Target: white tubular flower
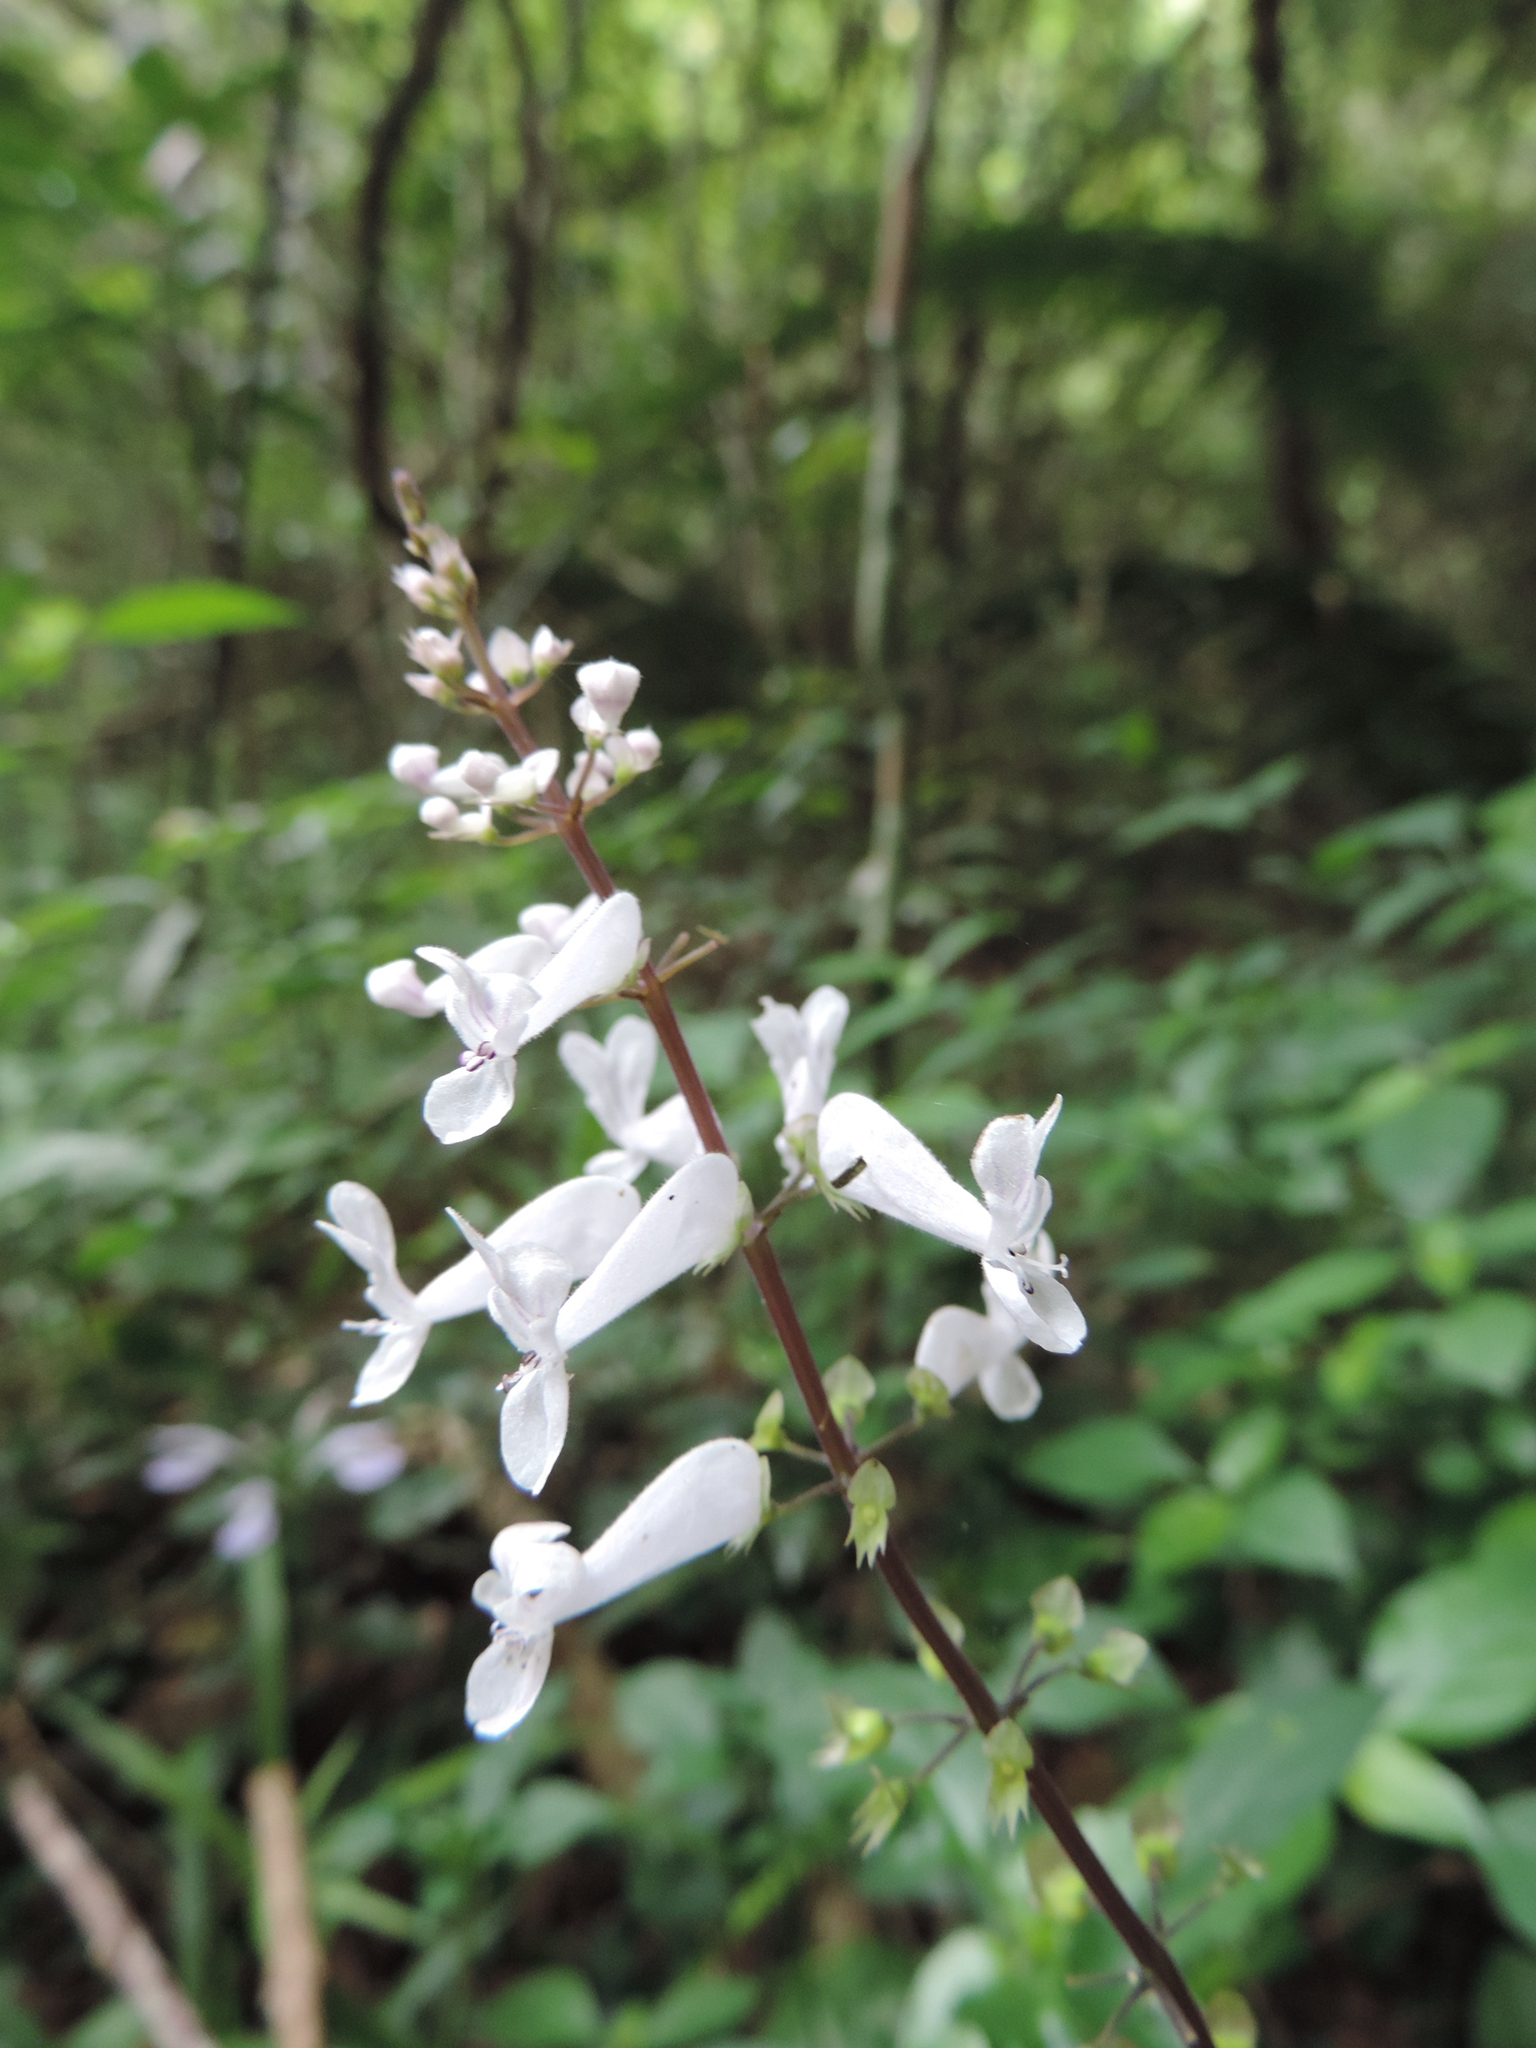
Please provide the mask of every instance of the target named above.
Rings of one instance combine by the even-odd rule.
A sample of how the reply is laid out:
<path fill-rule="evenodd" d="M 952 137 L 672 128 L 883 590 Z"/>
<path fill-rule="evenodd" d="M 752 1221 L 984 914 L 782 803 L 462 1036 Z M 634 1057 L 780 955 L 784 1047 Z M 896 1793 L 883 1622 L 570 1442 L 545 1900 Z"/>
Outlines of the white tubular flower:
<path fill-rule="evenodd" d="M 929 1317 L 920 1335 L 915 1356 L 916 1366 L 934 1374 L 952 1397 L 975 1380 L 989 1407 L 1003 1421 L 1024 1420 L 1034 1413 L 1041 1400 L 1040 1382 L 1018 1354 L 1026 1338 L 1017 1318 L 994 1288 L 993 1273 L 984 1267 L 982 1287 L 985 1315 L 959 1306 L 943 1306 Z"/>
<path fill-rule="evenodd" d="M 427 701 L 446 707 L 451 706 L 455 701 L 454 691 L 438 677 L 426 671 L 407 671 L 404 677 L 406 684 Z"/>
<path fill-rule="evenodd" d="M 398 959 L 370 970 L 365 978 L 365 990 L 372 1002 L 422 1019 L 442 1014 L 452 979 L 443 973 L 424 985 L 414 960 Z M 494 940 L 467 957 L 468 965 L 481 974 L 513 974 L 532 979 L 549 960 L 552 948 L 531 933 L 518 933 Z"/>
<path fill-rule="evenodd" d="M 456 839 L 462 836 L 460 830 L 463 816 L 453 799 L 443 796 L 430 796 L 418 807 L 418 816 L 434 838 Z"/>
<path fill-rule="evenodd" d="M 972 1167 L 986 1204 L 964 1190 L 921 1142 L 876 1102 L 847 1092 L 828 1102 L 817 1123 L 820 1166 L 829 1183 L 841 1184 L 856 1201 L 981 1256 L 993 1286 L 1024 1337 L 1044 1349 L 1063 1354 L 1077 1351 L 1087 1335 L 1086 1321 L 1060 1277 L 1064 1269 L 1042 1228 L 1052 1199 L 1049 1185 L 1036 1171 L 1041 1150 L 1061 1108 L 1059 1096 L 1040 1120 L 1027 1116 L 997 1118 L 985 1128 L 972 1154 Z"/>
<path fill-rule="evenodd" d="M 433 678 L 451 684 L 462 681 L 465 670 L 461 631 L 456 630 L 450 635 L 430 627 L 417 627 L 404 637 L 408 657 Z"/>
<path fill-rule="evenodd" d="M 497 806 L 520 807 L 532 806 L 548 787 L 558 771 L 560 760 L 559 750 L 551 748 L 538 751 L 497 778 L 491 801 Z"/>
<path fill-rule="evenodd" d="M 468 749 L 454 762 L 436 772 L 430 782 L 434 793 L 468 803 L 486 803 L 493 797 L 499 779 L 510 772 L 510 764 L 499 754 L 488 750 Z"/>
<path fill-rule="evenodd" d="M 411 604 L 429 616 L 452 620 L 457 608 L 456 592 L 450 580 L 417 563 L 406 563 L 392 569 L 392 580 Z"/>
<path fill-rule="evenodd" d="M 418 955 L 444 970 L 452 982 L 443 1002 L 447 1017 L 465 1046 L 458 1069 L 433 1082 L 424 1101 L 424 1118 L 441 1143 L 462 1143 L 502 1122 L 515 1099 L 515 1052 L 581 1003 L 614 993 L 630 974 L 642 939 L 638 901 L 626 892 L 611 897 L 531 979 L 495 968 L 486 972 L 445 948 L 418 947 Z"/>
<path fill-rule="evenodd" d="M 275 1490 L 270 1479 L 258 1477 L 236 1483 L 223 1497 L 224 1518 L 214 1538 L 213 1548 L 220 1557 L 233 1561 L 245 1559 L 270 1546 L 276 1539 L 279 1527 Z"/>
<path fill-rule="evenodd" d="M 454 1218 L 492 1274 L 488 1310 L 524 1358 L 507 1387 L 501 1417 L 501 1449 L 505 1468 L 516 1486 L 533 1495 L 541 1491 L 565 1441 L 569 1411 L 569 1379 L 564 1362 L 570 1350 L 686 1271 L 724 1258 L 737 1242 L 739 1181 L 733 1161 L 723 1154 L 707 1154 L 682 1167 L 654 1194 L 581 1285 L 566 1298 L 572 1275 L 563 1261 L 543 1246 L 502 1253 L 459 1217 Z"/>
<path fill-rule="evenodd" d="M 761 1519 L 758 1457 L 749 1444 L 737 1439 L 717 1439 L 693 1447 L 649 1484 L 584 1554 L 562 1540 L 569 1528 L 561 1523 L 522 1523 L 502 1529 L 491 1545 L 492 1568 L 477 1580 L 472 1597 L 493 1619 L 492 1642 L 471 1667 L 466 1690 L 466 1718 L 478 1737 L 489 1740 L 506 1735 L 524 1719 L 536 1701 L 549 1667 L 555 1626 L 598 1607 L 675 1568 L 750 1534 Z"/>
<path fill-rule="evenodd" d="M 392 747 L 388 759 L 388 770 L 393 779 L 424 794 L 433 793 L 440 766 L 439 748 L 430 745 L 402 743 Z"/>
<path fill-rule="evenodd" d="M 358 1183 L 342 1182 L 329 1189 L 328 1204 L 333 1221 L 316 1225 L 369 1275 L 366 1299 L 381 1312 L 378 1320 L 343 1325 L 381 1339 L 360 1375 L 351 1401 L 354 1408 L 383 1401 L 405 1384 L 434 1325 L 485 1309 L 493 1280 L 484 1260 L 472 1250 L 414 1294 L 398 1278 L 394 1230 L 384 1205 L 372 1191 Z M 621 1180 L 591 1176 L 560 1183 L 508 1217 L 490 1234 L 489 1243 L 500 1251 L 535 1243 L 552 1248 L 578 1279 L 588 1276 L 640 1211 L 638 1192 Z"/>
<path fill-rule="evenodd" d="M 588 1109 L 618 1149 L 597 1153 L 585 1162 L 584 1172 L 634 1180 L 651 1162 L 679 1167 L 704 1149 L 684 1098 L 677 1093 L 647 1116 L 645 1104 L 659 1048 L 656 1032 L 646 1019 L 632 1016 L 619 1019 L 602 1044 L 579 1030 L 563 1033 L 558 1046 L 560 1061 L 583 1092 Z"/>
<path fill-rule="evenodd" d="M 339 1426 L 321 1438 L 310 1453 L 310 1461 L 327 1471 L 344 1490 L 359 1494 L 376 1491 L 393 1481 L 405 1469 L 406 1453 L 386 1424 L 378 1422 L 361 1422 Z"/>
<path fill-rule="evenodd" d="M 764 996 L 760 1016 L 751 1027 L 768 1058 L 782 1092 L 785 1128 L 819 1116 L 825 1104 L 840 1037 L 849 1017 L 849 998 L 830 984 L 815 989 L 799 1009 Z"/>
<path fill-rule="evenodd" d="M 530 650 L 534 669 L 541 677 L 545 677 L 561 664 L 573 650 L 573 642 L 558 638 L 547 625 L 541 625 L 535 632 Z"/>
<path fill-rule="evenodd" d="M 237 1454 L 241 1447 L 237 1437 L 209 1425 L 173 1424 L 156 1428 L 150 1435 L 151 1456 L 142 1473 L 142 1482 L 150 1490 L 163 1493 L 182 1492 L 196 1488 Z"/>
<path fill-rule="evenodd" d="M 623 720 L 642 680 L 639 670 L 618 660 L 608 659 L 580 666 L 576 678 L 580 693 L 571 707 L 571 718 L 591 744 L 621 730 Z"/>

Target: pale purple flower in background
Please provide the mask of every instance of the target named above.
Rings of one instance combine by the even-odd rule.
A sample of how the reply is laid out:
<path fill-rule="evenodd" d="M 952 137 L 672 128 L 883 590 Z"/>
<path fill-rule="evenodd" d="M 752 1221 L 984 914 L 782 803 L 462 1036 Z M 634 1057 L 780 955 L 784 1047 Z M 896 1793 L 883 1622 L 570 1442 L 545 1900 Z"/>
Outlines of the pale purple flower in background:
<path fill-rule="evenodd" d="M 209 1425 L 176 1424 L 160 1426 L 150 1434 L 151 1456 L 142 1473 L 143 1484 L 150 1490 L 165 1493 L 189 1491 L 203 1482 L 241 1451 L 240 1439 Z"/>
<path fill-rule="evenodd" d="M 321 1438 L 311 1453 L 311 1461 L 326 1470 L 344 1490 L 359 1494 L 375 1491 L 388 1484 L 405 1469 L 406 1453 L 387 1426 L 376 1421 L 341 1425 Z"/>
<path fill-rule="evenodd" d="M 476 1582 L 472 1598 L 493 1618 L 492 1642 L 471 1667 L 466 1688 L 466 1720 L 482 1740 L 503 1737 L 524 1719 L 537 1700 L 549 1668 L 555 1626 L 598 1607 L 683 1564 L 752 1534 L 761 1519 L 760 1461 L 751 1446 L 738 1439 L 716 1439 L 693 1447 L 655 1478 L 584 1553 L 565 1542 L 568 1525 L 546 1522 L 514 1524 L 500 1532 L 491 1545 L 492 1568 Z"/>
<path fill-rule="evenodd" d="M 223 1497 L 224 1517 L 214 1537 L 213 1548 L 220 1557 L 230 1561 L 242 1560 L 268 1548 L 277 1538 L 279 1526 L 275 1489 L 271 1479 L 255 1477 L 235 1484 Z"/>

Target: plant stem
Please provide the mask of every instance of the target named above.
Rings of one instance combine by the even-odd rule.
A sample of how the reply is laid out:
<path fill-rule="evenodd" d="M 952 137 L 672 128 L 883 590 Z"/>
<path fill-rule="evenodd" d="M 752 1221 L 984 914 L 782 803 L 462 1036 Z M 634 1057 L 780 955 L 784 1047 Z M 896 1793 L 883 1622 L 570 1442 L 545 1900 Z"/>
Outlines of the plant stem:
<path fill-rule="evenodd" d="M 1134 1958 L 1154 1984 L 1175 2026 L 1192 2048 L 1215 2048 L 1200 2007 L 1169 1951 L 1126 1899 L 1076 1823 L 1069 1804 L 1043 1765 L 1036 1761 L 1027 1776 L 1037 1810 Z M 795 1377 L 798 1388 L 836 1481 L 844 1488 L 863 1460 L 834 1417 L 815 1359 L 768 1236 L 759 1227 L 749 1234 L 742 1252 Z M 877 1566 L 910 1624 L 935 1655 L 980 1732 L 987 1734 L 1004 1716 L 981 1674 L 950 1638 L 893 1538 L 889 1539 Z M 694 1062 L 664 984 L 648 963 L 636 977 L 640 996 L 706 1150 L 730 1155 L 713 1101 Z M 615 883 L 587 833 L 576 806 L 551 790 L 541 804 L 591 890 L 604 899 L 616 893 Z M 496 695 L 497 678 L 474 613 L 466 609 L 462 622 L 469 649 L 493 693 L 491 712 L 521 759 L 535 751 L 535 743 L 516 703 L 504 688 Z"/>
<path fill-rule="evenodd" d="M 242 1561 L 242 1590 L 245 1604 L 247 1648 L 252 1682 L 252 1729 L 257 1760 L 263 1766 L 288 1760 L 287 1695 L 288 1602 L 280 1538 Z"/>

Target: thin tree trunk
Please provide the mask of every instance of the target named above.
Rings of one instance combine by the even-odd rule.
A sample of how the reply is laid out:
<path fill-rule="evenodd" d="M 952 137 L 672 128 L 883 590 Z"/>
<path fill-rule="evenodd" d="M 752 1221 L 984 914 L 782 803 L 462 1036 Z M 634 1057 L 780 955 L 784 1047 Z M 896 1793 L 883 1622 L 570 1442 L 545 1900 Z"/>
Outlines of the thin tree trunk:
<path fill-rule="evenodd" d="M 869 359 L 869 434 L 854 605 L 854 654 L 867 697 L 875 706 L 875 789 L 869 854 L 850 882 L 859 912 L 859 947 L 877 953 L 889 947 L 903 824 L 905 725 L 900 693 L 891 676 L 892 594 L 895 583 L 905 435 L 903 340 L 934 139 L 938 101 L 951 44 L 958 0 L 929 0 L 914 69 L 914 102 L 908 130 L 888 169 L 880 213 L 873 278 L 865 325 Z"/>
<path fill-rule="evenodd" d="M 246 1779 L 245 1791 L 260 1902 L 264 1956 L 262 1999 L 275 2048 L 323 2048 L 324 2034 L 322 1995 L 325 1965 L 314 1925 L 309 1893 L 306 1844 L 293 1769 L 286 1760 L 261 1763 Z"/>
<path fill-rule="evenodd" d="M 411 64 L 397 84 L 371 138 L 357 216 L 357 294 L 352 325 L 354 372 L 354 467 L 378 527 L 393 536 L 401 530 L 389 483 L 389 350 L 385 298 L 386 238 L 390 193 L 416 119 L 435 83 L 445 42 L 464 10 L 464 0 L 424 0 L 413 27 Z"/>
<path fill-rule="evenodd" d="M 1249 70 L 1262 146 L 1258 185 L 1275 237 L 1282 243 L 1291 237 L 1301 159 L 1288 92 L 1281 0 L 1250 0 Z M 1303 566 L 1322 566 L 1331 552 L 1331 533 L 1312 424 L 1296 397 L 1282 389 L 1272 364 L 1268 427 L 1270 496 L 1277 527 L 1288 556 Z"/>

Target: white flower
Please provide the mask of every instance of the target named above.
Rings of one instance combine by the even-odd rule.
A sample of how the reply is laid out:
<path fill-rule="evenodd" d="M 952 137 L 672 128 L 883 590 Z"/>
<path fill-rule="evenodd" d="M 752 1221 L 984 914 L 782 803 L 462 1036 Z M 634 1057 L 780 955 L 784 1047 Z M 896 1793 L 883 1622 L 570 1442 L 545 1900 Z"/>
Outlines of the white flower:
<path fill-rule="evenodd" d="M 402 743 L 392 747 L 388 759 L 388 771 L 396 781 L 424 793 L 433 793 L 440 766 L 439 748 L 431 745 Z"/>
<path fill-rule="evenodd" d="M 560 1061 L 583 1092 L 588 1109 L 618 1149 L 595 1154 L 585 1162 L 584 1172 L 633 1180 L 652 1162 L 676 1167 L 699 1154 L 703 1148 L 684 1097 L 676 1093 L 647 1116 L 645 1104 L 659 1048 L 658 1036 L 646 1019 L 631 1015 L 616 1022 L 602 1045 L 584 1031 L 564 1032 L 558 1046 Z"/>
<path fill-rule="evenodd" d="M 491 1270 L 488 1310 L 524 1359 L 507 1386 L 501 1416 L 501 1447 L 504 1466 L 515 1484 L 532 1495 L 541 1491 L 565 1441 L 569 1411 L 569 1380 L 564 1359 L 573 1348 L 689 1269 L 717 1262 L 737 1243 L 739 1179 L 731 1159 L 711 1152 L 682 1167 L 650 1199 L 579 1287 L 566 1298 L 572 1276 L 564 1261 L 545 1247 L 527 1246 L 502 1253 L 459 1217 L 454 1219 Z"/>
<path fill-rule="evenodd" d="M 952 1397 L 975 1380 L 985 1400 L 999 1418 L 1007 1421 L 1022 1420 L 1033 1414 L 1041 1399 L 1040 1383 L 1018 1353 L 1026 1338 L 1016 1317 L 995 1288 L 992 1270 L 984 1268 L 982 1286 L 985 1315 L 959 1306 L 943 1306 L 930 1315 L 920 1335 L 915 1356 L 915 1365 L 934 1374 Z"/>
<path fill-rule="evenodd" d="M 460 802 L 481 803 L 489 801 L 494 794 L 499 779 L 509 771 L 509 764 L 502 756 L 490 750 L 468 749 L 453 763 L 434 774 L 431 785 L 436 794 L 448 796 Z"/>
<path fill-rule="evenodd" d="M 392 570 L 392 579 L 411 604 L 429 615 L 451 619 L 457 609 L 455 592 L 451 582 L 419 564 L 411 563 L 397 566 Z"/>
<path fill-rule="evenodd" d="M 624 891 L 607 900 L 531 980 L 513 972 L 483 971 L 444 947 L 418 947 L 418 955 L 444 970 L 453 983 L 444 1000 L 446 1016 L 466 1047 L 457 1069 L 433 1082 L 424 1101 L 424 1119 L 442 1143 L 460 1143 L 485 1132 L 503 1120 L 515 1100 L 515 1052 L 580 1004 L 615 992 L 631 972 L 642 938 L 639 905 L 633 896 Z"/>
<path fill-rule="evenodd" d="M 518 923 L 520 932 L 537 936 L 545 942 L 553 953 L 559 951 L 588 919 L 596 913 L 601 901 L 596 895 L 590 894 L 573 908 L 557 903 L 542 903 L 529 906 L 519 914 Z"/>
<path fill-rule="evenodd" d="M 760 1015 L 751 1028 L 768 1057 L 782 1093 L 785 1127 L 818 1117 L 824 1107 L 840 1038 L 849 1016 L 849 999 L 839 990 L 827 984 L 815 989 L 799 1009 L 764 996 Z"/>
<path fill-rule="evenodd" d="M 566 793 L 574 799 L 580 796 L 583 801 L 592 802 L 607 794 L 613 785 L 612 769 L 607 757 L 601 752 L 583 752 L 576 756 L 573 768 L 565 782 Z"/>
<path fill-rule="evenodd" d="M 574 649 L 571 641 L 559 639 L 547 625 L 541 625 L 535 632 L 531 647 L 531 654 L 533 666 L 540 676 L 545 676 L 564 661 Z"/>
<path fill-rule="evenodd" d="M 612 659 L 581 665 L 576 678 L 580 693 L 571 707 L 571 718 L 591 743 L 621 730 L 624 716 L 633 700 L 641 680 L 640 672 L 631 665 Z"/>
<path fill-rule="evenodd" d="M 175 1424 L 155 1428 L 150 1437 L 151 1456 L 142 1473 L 143 1485 L 156 1492 L 182 1492 L 198 1487 L 242 1449 L 238 1439 L 226 1432 L 207 1425 Z"/>
<path fill-rule="evenodd" d="M 372 1002 L 421 1018 L 442 1014 L 452 979 L 443 973 L 424 985 L 414 960 L 397 959 L 370 970 L 365 978 L 365 990 Z M 552 953 L 549 945 L 531 934 L 521 933 L 497 939 L 468 956 L 468 965 L 480 973 L 517 974 L 531 979 L 546 965 Z"/>
<path fill-rule="evenodd" d="M 533 668 L 532 654 L 527 642 L 517 633 L 508 627 L 499 627 L 490 635 L 487 649 L 492 667 L 504 681 L 515 684 L 525 680 Z"/>
<path fill-rule="evenodd" d="M 462 680 L 465 668 L 460 631 L 448 635 L 432 627 L 417 627 L 404 636 L 408 657 L 435 679 L 454 684 Z"/>
<path fill-rule="evenodd" d="M 557 773 L 561 761 L 557 748 L 539 750 L 498 777 L 490 800 L 497 806 L 530 807 L 541 797 Z"/>
<path fill-rule="evenodd" d="M 279 1527 L 274 1486 L 268 1478 L 258 1477 L 236 1483 L 223 1497 L 224 1518 L 214 1538 L 213 1548 L 219 1556 L 228 1560 L 241 1560 L 269 1547 L 277 1537 Z"/>
<path fill-rule="evenodd" d="M 461 827 L 464 817 L 454 800 L 445 796 L 430 796 L 419 806 L 418 816 L 434 838 L 456 839 L 462 836 Z"/>
<path fill-rule="evenodd" d="M 451 688 L 438 677 L 426 671 L 407 671 L 404 677 L 405 683 L 426 700 L 445 707 L 452 705 L 455 700 Z"/>
<path fill-rule="evenodd" d="M 537 1699 L 549 1667 L 554 1629 L 561 1622 L 600 1606 L 671 1570 L 752 1533 L 761 1518 L 758 1455 L 741 1439 L 717 1439 L 692 1447 L 650 1483 L 584 1554 L 563 1541 L 569 1526 L 546 1522 L 514 1524 L 498 1533 L 491 1546 L 492 1568 L 477 1580 L 472 1597 L 493 1618 L 492 1643 L 473 1664 L 466 1686 L 466 1719 L 482 1740 L 503 1737 L 524 1719 Z"/>
<path fill-rule="evenodd" d="M 345 1490 L 359 1494 L 375 1491 L 388 1484 L 404 1470 L 407 1455 L 386 1424 L 372 1421 L 341 1425 L 321 1438 L 310 1453 L 311 1461 L 326 1470 Z"/>
<path fill-rule="evenodd" d="M 381 1340 L 359 1374 L 351 1405 L 369 1405 L 387 1398 L 406 1383 L 435 1324 L 485 1309 L 493 1279 L 483 1259 L 472 1250 L 414 1294 L 397 1273 L 395 1234 L 386 1208 L 372 1191 L 356 1182 L 341 1182 L 328 1191 L 329 1221 L 316 1225 L 368 1274 L 367 1301 L 380 1312 L 376 1320 L 344 1325 Z M 499 1250 L 535 1243 L 550 1247 L 579 1279 L 589 1275 L 641 1209 L 638 1193 L 624 1181 L 593 1176 L 560 1183 L 506 1218 L 490 1235 L 489 1242 Z"/>
<path fill-rule="evenodd" d="M 661 754 L 661 738 L 650 728 L 640 728 L 628 733 L 612 733 L 602 741 L 602 757 L 606 762 L 616 785 L 622 787 L 638 775 L 647 772 L 655 766 Z"/>
<path fill-rule="evenodd" d="M 818 1121 L 819 1164 L 829 1182 L 842 1185 L 856 1201 L 982 1256 L 996 1293 L 1028 1340 L 1056 1354 L 1077 1351 L 1086 1336 L 1086 1322 L 1060 1277 L 1064 1269 L 1042 1228 L 1051 1203 L 1051 1187 L 1036 1171 L 1042 1147 L 1061 1109 L 1059 1096 L 1040 1120 L 1025 1115 L 995 1119 L 985 1127 L 972 1153 L 971 1167 L 986 1202 L 966 1192 L 919 1140 L 878 1104 L 860 1095 L 845 1092 L 827 1104 Z"/>

